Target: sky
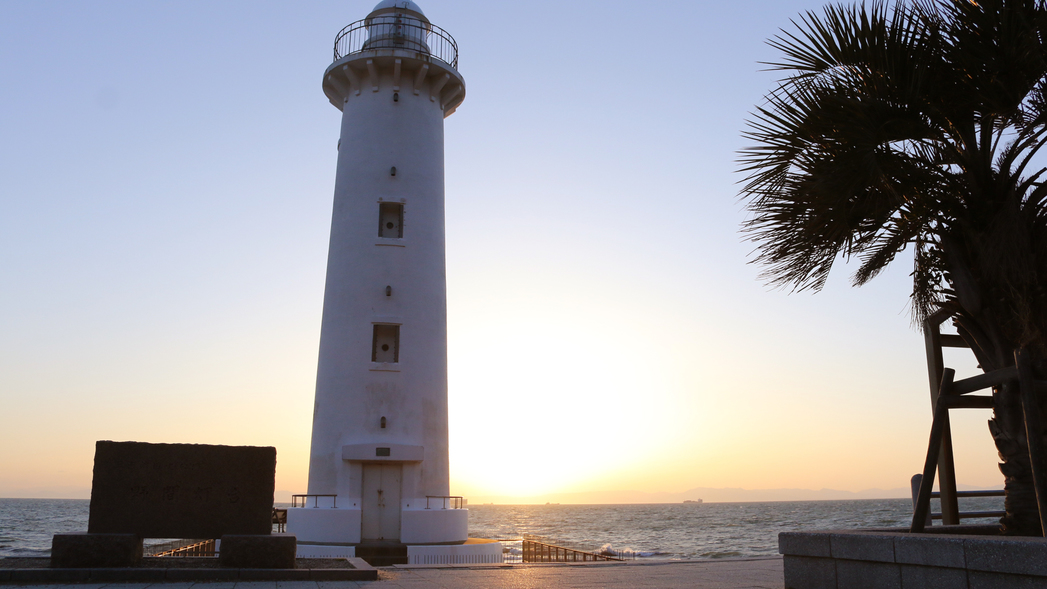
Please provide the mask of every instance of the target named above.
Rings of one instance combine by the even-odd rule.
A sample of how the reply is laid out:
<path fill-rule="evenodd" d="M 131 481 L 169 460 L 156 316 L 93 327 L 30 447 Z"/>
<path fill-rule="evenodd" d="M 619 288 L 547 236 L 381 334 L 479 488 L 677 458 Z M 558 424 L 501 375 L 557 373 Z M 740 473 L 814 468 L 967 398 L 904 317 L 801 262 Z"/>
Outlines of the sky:
<path fill-rule="evenodd" d="M 738 227 L 746 219 L 737 161 L 746 119 L 778 77 L 760 63 L 777 59 L 765 42 L 804 11 L 823 7 L 809 0 L 557 2 L 429 1 L 419 2 L 431 20 L 456 38 L 468 96 L 445 126 L 451 492 L 474 500 L 518 501 L 591 492 L 679 493 L 693 488 L 899 490 L 922 468 L 931 418 L 922 336 L 912 327 L 907 303 L 912 259 L 904 257 L 869 285 L 852 289 L 843 261 L 822 293 L 791 293 L 766 286 Z M 372 1 L 291 2 L 195 1 L 0 2 L 0 497 L 88 497 L 96 439 L 276 446 L 278 494 L 304 493 L 340 115 L 320 90 L 337 31 L 371 11 Z M 958 481 L 980 488 L 1002 483 L 984 411 L 970 410 L 953 414 Z M 973 361 L 957 350 L 946 357 L 960 376 L 974 373 Z"/>

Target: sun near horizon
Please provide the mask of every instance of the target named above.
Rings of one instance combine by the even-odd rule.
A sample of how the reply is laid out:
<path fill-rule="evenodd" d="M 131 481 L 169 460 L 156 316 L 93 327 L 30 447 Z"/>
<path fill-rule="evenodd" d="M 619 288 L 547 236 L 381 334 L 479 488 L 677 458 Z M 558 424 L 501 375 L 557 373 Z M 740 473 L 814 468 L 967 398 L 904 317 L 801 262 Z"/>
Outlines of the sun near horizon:
<path fill-rule="evenodd" d="M 465 2 L 433 6 L 434 18 L 455 30 L 469 87 L 469 104 L 446 122 L 446 202 L 451 492 L 474 501 L 618 492 L 681 493 L 693 488 L 901 490 L 922 466 L 931 418 L 922 337 L 911 327 L 905 301 L 911 286 L 902 262 L 862 289 L 851 289 L 841 271 L 821 294 L 790 294 L 765 287 L 737 230 L 743 219 L 735 170 L 743 121 L 775 77 L 757 64 L 773 56 L 764 41 L 811 3 L 755 1 L 729 6 L 628 3 L 600 8 L 540 2 L 508 6 Z M 305 493 L 337 136 L 337 114 L 317 90 L 338 28 L 371 8 L 370 0 L 260 9 L 243 1 L 208 7 L 142 4 L 0 5 L 1 111 L 8 113 L 0 143 L 0 304 L 0 397 L 5 426 L 0 431 L 0 497 L 86 497 L 96 439 L 276 446 L 278 491 Z M 983 413 L 954 416 L 958 481 L 987 489 L 1002 481 Z M 663 61 L 635 48 L 653 37 L 665 44 Z M 663 33 L 666 15 L 693 28 L 678 38 Z M 973 374 L 973 361 L 956 355 L 950 365 Z"/>

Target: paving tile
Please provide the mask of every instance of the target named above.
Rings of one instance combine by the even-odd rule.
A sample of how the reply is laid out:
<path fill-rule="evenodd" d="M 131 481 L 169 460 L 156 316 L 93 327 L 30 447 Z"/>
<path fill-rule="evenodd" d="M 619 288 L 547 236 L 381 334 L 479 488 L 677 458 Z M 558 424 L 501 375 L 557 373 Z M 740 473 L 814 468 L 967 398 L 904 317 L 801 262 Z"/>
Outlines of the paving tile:
<path fill-rule="evenodd" d="M 172 568 L 166 570 L 164 580 L 164 589 L 168 589 L 177 584 L 189 587 L 193 587 L 202 582 L 220 582 L 229 583 L 231 587 L 239 578 L 239 569 L 224 569 L 220 568 L 208 569 L 186 569 Z"/>
<path fill-rule="evenodd" d="M 197 583 L 194 581 L 179 581 L 175 582 L 167 581 L 163 581 L 149 586 L 165 589 L 189 589 Z M 80 586 L 79 586 L 74 589 L 80 589 Z M 172 569 L 166 569 L 169 571 Z"/>
<path fill-rule="evenodd" d="M 78 583 L 88 581 L 90 569 L 12 569 L 11 574 L 11 581 L 15 583 L 53 583 L 57 582 L 62 583 Z"/>
<path fill-rule="evenodd" d="M 276 589 L 276 581 L 238 581 L 235 586 L 235 589 Z M 169 589 L 169 587 L 165 585 L 164 589 Z"/>
<path fill-rule="evenodd" d="M 236 581 L 219 581 L 213 582 L 207 581 L 209 582 L 197 582 L 192 585 L 191 589 L 235 589 Z M 166 589 L 167 586 L 155 588 L 158 589 Z"/>
<path fill-rule="evenodd" d="M 580 589 L 693 589 L 783 589 L 783 559 L 747 559 L 718 561 L 608 564 L 604 565 L 581 564 L 446 567 L 440 568 L 384 568 L 379 571 L 380 581 L 325 581 L 311 582 L 275 581 L 199 583 L 159 583 L 148 587 L 112 585 L 109 589 L 233 589 L 543 589 L 551 588 Z M 59 585 L 52 589 L 101 589 L 101 585 Z M 28 589 L 44 589 L 40 584 Z M 12 589 L 12 585 L 6 585 L 3 589 Z"/>
<path fill-rule="evenodd" d="M 165 577 L 165 569 L 119 568 L 92 568 L 90 571 L 90 578 L 92 581 L 112 583 L 130 583 L 141 584 L 143 581 L 149 583 L 163 582 Z"/>

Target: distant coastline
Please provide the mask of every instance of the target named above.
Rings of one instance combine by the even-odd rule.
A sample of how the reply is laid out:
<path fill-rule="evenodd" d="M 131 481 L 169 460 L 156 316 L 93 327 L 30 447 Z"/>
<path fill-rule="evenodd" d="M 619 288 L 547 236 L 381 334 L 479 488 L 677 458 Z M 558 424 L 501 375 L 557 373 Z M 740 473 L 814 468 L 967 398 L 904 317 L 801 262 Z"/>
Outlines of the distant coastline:
<path fill-rule="evenodd" d="M 887 489 L 870 489 L 856 492 L 831 489 L 812 490 L 808 489 L 757 489 L 700 487 L 679 492 L 603 491 L 571 493 L 555 493 L 532 496 L 469 496 L 471 504 L 487 503 L 502 504 L 587 504 L 591 505 L 608 504 L 641 504 L 682 503 L 700 496 L 703 503 L 851 500 L 876 499 L 910 499 L 910 490 L 906 487 Z M 1003 484 L 995 486 L 976 486 L 960 484 L 960 490 L 1001 489 Z"/>
<path fill-rule="evenodd" d="M 813 490 L 807 489 L 756 489 L 699 487 L 680 492 L 604 491 L 569 493 L 555 493 L 531 496 L 512 496 L 470 495 L 466 497 L 471 505 L 490 504 L 514 504 L 518 505 L 535 504 L 641 504 L 680 503 L 700 497 L 704 503 L 790 501 L 811 501 L 910 498 L 909 488 L 871 489 L 855 492 L 830 489 Z M 90 489 L 74 487 L 42 487 L 40 488 L 0 489 L 0 498 L 63 499 L 90 499 Z M 290 503 L 291 491 L 277 490 L 275 500 L 279 503 Z M 1002 489 L 1002 484 L 994 486 L 979 486 L 959 484 L 959 490 Z"/>

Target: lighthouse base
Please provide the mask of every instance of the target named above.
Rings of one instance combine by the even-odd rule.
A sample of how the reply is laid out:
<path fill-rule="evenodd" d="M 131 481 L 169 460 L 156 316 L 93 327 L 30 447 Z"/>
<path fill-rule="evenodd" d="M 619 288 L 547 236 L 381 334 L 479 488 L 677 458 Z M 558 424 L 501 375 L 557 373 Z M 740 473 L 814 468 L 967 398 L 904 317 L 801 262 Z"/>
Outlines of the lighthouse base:
<path fill-rule="evenodd" d="M 454 545 L 406 545 L 406 561 L 399 562 L 412 565 L 461 564 L 500 564 L 504 562 L 503 549 L 501 543 L 495 540 L 475 539 L 468 539 L 466 543 Z M 360 555 L 373 566 L 387 566 L 387 563 L 374 563 L 364 556 L 364 551 L 357 552 L 357 546 L 310 544 L 298 543 L 297 558 L 352 558 Z"/>
<path fill-rule="evenodd" d="M 401 513 L 401 541 L 406 544 L 445 544 L 464 543 L 468 538 L 468 509 L 404 509 Z"/>
<path fill-rule="evenodd" d="M 323 507 L 300 507 L 287 509 L 287 532 L 293 534 L 299 539 L 299 543 L 314 544 L 349 545 L 361 543 L 361 536 L 362 509 L 356 506 L 347 508 Z"/>
<path fill-rule="evenodd" d="M 310 507 L 288 508 L 287 513 L 287 532 L 298 537 L 298 557 L 345 556 L 355 556 L 349 553 L 353 546 L 361 543 L 362 509 L 354 505 L 347 508 L 337 507 Z M 400 542 L 404 545 L 439 548 L 449 548 L 468 545 L 468 509 L 416 509 L 406 508 L 400 512 Z M 479 560 L 463 562 L 488 562 Z"/>

